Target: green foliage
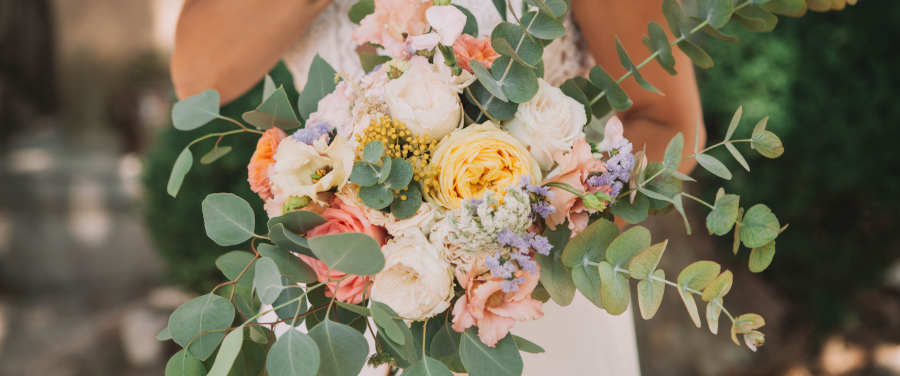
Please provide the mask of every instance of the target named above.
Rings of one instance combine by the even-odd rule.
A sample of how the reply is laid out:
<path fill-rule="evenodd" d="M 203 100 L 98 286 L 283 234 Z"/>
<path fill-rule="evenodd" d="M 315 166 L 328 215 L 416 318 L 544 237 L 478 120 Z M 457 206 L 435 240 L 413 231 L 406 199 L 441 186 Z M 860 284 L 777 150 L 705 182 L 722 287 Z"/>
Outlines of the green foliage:
<path fill-rule="evenodd" d="M 323 235 L 308 239 L 311 250 L 316 257 L 332 269 L 349 274 L 362 276 L 378 274 L 384 266 L 385 260 L 379 244 L 372 237 L 362 233 L 343 233 L 341 234 Z"/>
<path fill-rule="evenodd" d="M 213 352 L 225 336 L 225 330 L 229 328 L 234 319 L 235 312 L 231 303 L 224 298 L 212 294 L 208 294 L 189 301 L 174 311 L 169 318 L 168 325 L 169 331 L 174 341 L 189 351 L 192 355 L 201 360 L 206 360 Z"/>
<path fill-rule="evenodd" d="M 545 229 L 542 235 L 547 238 L 552 247 L 549 255 L 546 256 L 535 252 L 535 259 L 540 267 L 540 279 L 541 283 L 556 303 L 561 306 L 567 306 L 572 302 L 575 292 L 575 287 L 570 269 L 565 266 L 562 260 L 562 255 L 571 235 L 571 229 L 568 228 L 568 222 L 565 222 L 557 226 L 555 230 Z"/>
<path fill-rule="evenodd" d="M 731 229 L 737 220 L 738 214 L 740 197 L 736 195 L 728 194 L 720 197 L 715 201 L 714 209 L 707 215 L 706 224 L 707 228 L 711 234 L 715 234 L 721 236 L 727 234 Z"/>
<path fill-rule="evenodd" d="M 261 129 L 269 129 L 275 127 L 287 130 L 299 127 L 302 125 L 297 119 L 283 86 L 282 86 L 269 95 L 255 110 L 244 113 L 242 117 L 246 122 Z"/>
<path fill-rule="evenodd" d="M 278 223 L 270 228 L 268 235 L 271 241 L 280 248 L 290 252 L 306 255 L 311 257 L 315 257 L 309 247 L 308 240 L 295 234 L 291 231 L 286 229 L 282 223 Z"/>
<path fill-rule="evenodd" d="M 429 357 L 424 357 L 422 362 L 405 370 L 403 373 L 409 376 L 452 376 L 453 374 L 448 368 L 448 367 L 439 361 Z"/>
<path fill-rule="evenodd" d="M 518 347 L 519 351 L 535 354 L 545 353 L 545 350 L 543 348 L 532 342 L 528 340 L 518 336 L 512 335 L 517 347 Z"/>
<path fill-rule="evenodd" d="M 327 222 L 321 215 L 311 211 L 293 211 L 268 220 L 267 226 L 270 230 L 277 224 L 282 224 L 284 229 L 288 230 L 295 234 L 305 234 L 310 230 L 318 226 Z"/>
<path fill-rule="evenodd" d="M 237 284 L 244 287 L 252 287 L 255 274 L 255 267 L 251 264 L 255 263 L 255 256 L 249 252 L 239 251 L 233 251 L 220 256 L 216 261 L 216 266 L 229 280 L 233 281 L 237 280 Z"/>
<path fill-rule="evenodd" d="M 337 82 L 334 78 L 337 73 L 328 63 L 317 54 L 314 58 L 311 64 L 308 75 L 308 80 L 301 93 L 298 100 L 298 109 L 304 120 L 308 119 L 310 115 L 316 111 L 318 106 L 318 102 L 327 95 L 333 92 L 337 86 Z"/>
<path fill-rule="evenodd" d="M 261 256 L 270 259 L 276 264 L 279 274 L 297 283 L 311 283 L 316 281 L 317 277 L 315 272 L 308 264 L 292 254 L 277 247 L 266 244 L 260 244 L 257 248 Z"/>
<path fill-rule="evenodd" d="M 732 177 L 730 170 L 720 161 L 714 157 L 706 154 L 698 154 L 696 157 L 698 163 L 704 168 L 708 171 L 721 178 L 729 181 Z"/>
<path fill-rule="evenodd" d="M 778 220 L 768 207 L 762 204 L 757 204 L 745 212 L 741 224 L 741 232 L 740 237 L 745 247 L 751 248 L 760 247 L 773 240 L 778 236 L 780 225 Z"/>
<path fill-rule="evenodd" d="M 431 356 L 446 365 L 452 371 L 458 373 L 467 373 L 466 369 L 460 357 L 459 351 L 461 343 L 461 338 L 462 334 L 453 330 L 451 322 L 445 322 L 433 337 L 430 348 Z"/>
<path fill-rule="evenodd" d="M 174 127 L 179 130 L 188 131 L 198 128 L 206 124 L 215 119 L 219 116 L 219 104 L 220 100 L 218 92 L 213 89 L 208 89 L 198 94 L 184 99 L 178 102 L 173 106 L 172 113 L 172 119 Z"/>
<path fill-rule="evenodd" d="M 631 107 L 632 103 L 627 94 L 621 87 L 616 80 L 611 77 L 603 68 L 598 65 L 592 68 L 589 73 L 589 81 L 595 86 L 602 89 L 605 94 L 608 101 L 611 106 L 618 111 L 624 111 Z"/>
<path fill-rule="evenodd" d="M 242 325 L 235 329 L 225 337 L 221 347 L 216 355 L 214 364 L 209 373 L 210 376 L 227 376 L 231 371 L 235 361 L 240 353 L 244 336 L 243 332 L 244 326 Z"/>
<path fill-rule="evenodd" d="M 647 196 L 640 192 L 636 194 L 633 204 L 627 197 L 619 200 L 612 206 L 611 211 L 613 214 L 632 224 L 636 224 L 642 222 L 647 218 L 650 207 L 650 204 Z"/>
<path fill-rule="evenodd" d="M 259 295 L 261 301 L 265 304 L 271 304 L 277 299 L 284 287 L 283 287 L 280 274 L 276 265 L 272 259 L 263 257 L 256 262 L 256 274 L 253 283 L 253 287 Z"/>
<path fill-rule="evenodd" d="M 464 14 L 466 15 L 466 22 L 462 32 L 477 38 L 479 35 L 479 31 L 476 18 L 469 10 L 459 5 L 453 4 L 456 7 Z"/>
<path fill-rule="evenodd" d="M 209 195 L 202 203 L 202 210 L 207 235 L 218 244 L 224 246 L 239 244 L 253 237 L 254 233 L 255 220 L 253 211 L 248 202 L 231 193 L 218 193 Z"/>
<path fill-rule="evenodd" d="M 366 359 L 369 352 L 369 346 L 364 336 L 351 327 L 327 319 L 309 332 L 309 337 L 317 344 L 320 356 L 319 369 L 317 375 L 324 376 L 351 376 L 358 375 L 365 365 Z"/>
<path fill-rule="evenodd" d="M 512 336 L 508 335 L 498 341 L 494 348 L 488 347 L 478 338 L 478 328 L 472 327 L 461 334 L 460 355 L 469 375 L 474 376 L 518 376 L 522 374 L 524 365 L 520 353 Z"/>
<path fill-rule="evenodd" d="M 185 147 L 179 155 L 175 162 L 170 175 L 166 189 L 167 193 L 173 197 L 176 197 L 178 193 L 186 175 L 189 171 L 193 163 L 193 156 L 188 147 Z"/>
<path fill-rule="evenodd" d="M 360 21 L 368 15 L 374 13 L 375 7 L 374 0 L 360 0 L 351 6 L 348 13 L 349 17 L 352 22 L 356 24 L 360 24 Z"/>
<path fill-rule="evenodd" d="M 269 375 L 274 376 L 316 376 L 320 365 L 320 356 L 317 344 L 307 335 L 295 330 L 288 330 L 275 343 L 269 351 L 266 361 L 266 369 Z"/>
<path fill-rule="evenodd" d="M 165 371 L 165 376 L 206 376 L 207 372 L 202 362 L 201 362 L 185 350 L 183 349 L 171 357 L 166 366 Z"/>
<path fill-rule="evenodd" d="M 210 151 L 201 158 L 201 164 L 207 165 L 212 163 L 227 154 L 233 149 L 229 146 L 217 146 Z M 173 167 L 173 171 L 175 170 Z"/>
<path fill-rule="evenodd" d="M 566 267 L 571 268 L 573 282 L 578 290 L 589 300 L 599 308 L 603 308 L 601 297 L 601 281 L 596 264 L 605 260 L 607 251 L 610 245 L 619 234 L 619 230 L 617 226 L 608 220 L 600 219 L 591 224 L 583 231 L 569 241 L 562 255 L 562 261 Z"/>
<path fill-rule="evenodd" d="M 637 83 L 644 89 L 658 94 L 663 95 L 660 91 L 642 77 L 636 65 L 634 64 L 619 40 L 616 36 L 616 48 L 620 62 L 625 69 L 631 72 Z"/>
<path fill-rule="evenodd" d="M 663 270 L 657 269 L 651 275 L 657 279 L 645 279 L 640 281 L 637 286 L 639 308 L 643 319 L 648 320 L 654 316 L 660 306 L 665 289 L 665 283 L 661 281 L 665 279 L 665 274 Z"/>

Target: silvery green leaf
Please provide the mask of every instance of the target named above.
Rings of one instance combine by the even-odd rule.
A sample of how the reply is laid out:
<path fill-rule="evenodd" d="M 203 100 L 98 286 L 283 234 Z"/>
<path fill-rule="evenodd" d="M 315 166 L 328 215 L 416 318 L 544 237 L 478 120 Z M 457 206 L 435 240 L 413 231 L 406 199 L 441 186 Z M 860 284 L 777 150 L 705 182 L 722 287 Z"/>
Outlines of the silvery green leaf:
<path fill-rule="evenodd" d="M 710 172 L 726 180 L 730 180 L 732 177 L 732 175 L 728 168 L 717 159 L 709 155 L 705 154 L 700 154 L 695 157 L 700 165 Z"/>

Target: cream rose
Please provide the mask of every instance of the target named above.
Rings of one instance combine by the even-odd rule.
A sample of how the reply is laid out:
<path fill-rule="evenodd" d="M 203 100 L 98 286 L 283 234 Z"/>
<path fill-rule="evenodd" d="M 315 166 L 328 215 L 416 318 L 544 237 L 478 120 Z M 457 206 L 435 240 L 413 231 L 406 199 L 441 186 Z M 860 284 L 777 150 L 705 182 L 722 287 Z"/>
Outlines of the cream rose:
<path fill-rule="evenodd" d="M 457 245 L 452 244 L 449 237 L 454 228 L 449 218 L 445 217 L 437 222 L 432 226 L 429 238 L 430 242 L 436 249 L 439 255 L 447 259 L 454 268 L 465 274 L 467 274 L 474 269 L 476 275 L 480 275 L 489 271 L 484 261 L 484 255 L 479 255 L 468 252 Z"/>
<path fill-rule="evenodd" d="M 272 183 L 285 197 L 296 196 L 302 197 L 307 196 L 320 203 L 317 194 L 335 187 L 339 188 L 345 184 L 352 169 L 354 161 L 354 150 L 346 145 L 346 139 L 337 135 L 330 146 L 324 137 L 315 141 L 310 145 L 287 138 L 282 141 L 275 155 L 274 174 L 270 179 Z"/>
<path fill-rule="evenodd" d="M 548 171 L 554 166 L 553 155 L 557 150 L 566 151 L 571 150 L 574 140 L 584 137 L 583 128 L 587 122 L 586 114 L 583 105 L 574 99 L 567 96 L 558 88 L 552 86 L 539 78 L 539 89 L 536 95 L 527 102 L 519 104 L 517 112 L 513 118 L 505 122 L 504 126 L 512 136 L 529 146 L 529 150 L 543 171 Z"/>
<path fill-rule="evenodd" d="M 389 82 L 385 86 L 385 94 L 384 98 L 392 118 L 404 123 L 414 134 L 425 134 L 436 140 L 440 140 L 455 129 L 461 126 L 463 121 L 463 111 L 459 96 L 465 88 L 474 81 L 475 77 L 465 71 L 459 76 L 454 76 L 448 67 L 429 64 L 421 56 L 413 59 L 413 67 L 398 78 Z"/>
<path fill-rule="evenodd" d="M 311 114 L 306 123 L 310 126 L 324 123 L 328 124 L 331 128 L 336 129 L 338 134 L 349 139 L 352 134 L 353 116 L 351 112 L 355 100 L 357 96 L 352 86 L 348 81 L 342 81 L 337 86 L 333 92 L 327 95 L 318 102 L 317 111 Z"/>
<path fill-rule="evenodd" d="M 433 317 L 450 307 L 450 301 L 454 297 L 453 278 L 449 263 L 438 254 L 434 246 L 430 244 L 421 231 L 416 228 L 410 228 L 405 231 L 402 236 L 394 238 L 381 248 L 386 260 L 384 269 L 374 277 L 374 283 L 371 293 L 372 299 L 386 304 L 396 311 L 398 315 L 406 319 L 417 320 Z"/>

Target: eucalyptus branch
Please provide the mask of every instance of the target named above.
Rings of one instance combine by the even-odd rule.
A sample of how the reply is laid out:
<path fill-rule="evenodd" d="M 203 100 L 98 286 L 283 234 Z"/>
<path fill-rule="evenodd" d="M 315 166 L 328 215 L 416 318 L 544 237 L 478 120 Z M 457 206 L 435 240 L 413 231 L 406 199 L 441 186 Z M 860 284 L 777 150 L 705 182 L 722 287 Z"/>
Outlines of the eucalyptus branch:
<path fill-rule="evenodd" d="M 691 30 L 690 34 L 686 36 L 683 35 L 669 44 L 671 46 L 675 46 L 680 42 L 685 40 L 689 37 L 702 29 L 709 24 L 709 20 L 705 20 Z M 636 69 L 640 69 L 654 59 L 659 56 L 659 51 L 657 50 L 642 62 L 636 66 Z M 601 92 L 589 102 L 591 106 L 600 99 L 606 95 L 605 90 Z M 747 1 L 734 7 L 734 12 L 750 5 L 754 1 Z M 630 70 L 615 82 L 620 83 L 632 75 L 634 73 Z"/>
<path fill-rule="evenodd" d="M 732 322 L 734 327 L 735 325 L 743 334 L 747 334 L 747 333 L 741 326 L 736 324 L 736 320 L 733 317 L 728 311 L 721 303 L 718 299 L 714 301 L 717 306 L 721 309 Z"/>
<path fill-rule="evenodd" d="M 217 115 L 217 118 L 228 121 L 234 123 L 240 127 L 243 131 L 261 134 L 265 133 L 262 131 L 250 129 L 245 126 L 240 122 L 234 119 L 225 116 L 219 115 Z"/>
<path fill-rule="evenodd" d="M 729 143 L 742 142 L 752 142 L 752 139 L 744 139 L 740 140 L 726 140 L 708 147 L 703 150 L 681 159 L 682 162 L 695 157 L 700 154 L 703 154 L 712 149 Z"/>
<path fill-rule="evenodd" d="M 686 193 L 687 192 L 681 192 L 681 193 L 683 197 L 687 197 L 696 201 L 703 204 L 711 209 L 715 210 L 715 207 L 704 201 L 696 197 Z"/>

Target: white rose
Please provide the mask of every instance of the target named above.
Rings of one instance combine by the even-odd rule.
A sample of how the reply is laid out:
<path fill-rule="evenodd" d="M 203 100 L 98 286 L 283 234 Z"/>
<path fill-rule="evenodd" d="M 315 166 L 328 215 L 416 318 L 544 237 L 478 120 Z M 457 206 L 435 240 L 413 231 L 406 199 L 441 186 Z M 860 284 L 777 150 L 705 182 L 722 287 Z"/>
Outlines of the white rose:
<path fill-rule="evenodd" d="M 584 105 L 567 96 L 558 88 L 552 86 L 539 78 L 539 89 L 536 95 L 527 102 L 519 104 L 517 112 L 513 118 L 505 122 L 504 126 L 510 134 L 529 147 L 530 152 L 543 171 L 549 171 L 554 164 L 553 155 L 556 150 L 568 151 L 572 149 L 573 143 L 576 139 L 584 137 L 583 128 L 587 121 Z"/>
<path fill-rule="evenodd" d="M 325 123 L 337 130 L 339 135 L 348 137 L 352 131 L 352 121 L 353 117 L 351 113 L 356 96 L 353 87 L 346 81 L 342 81 L 337 86 L 333 92 L 327 95 L 318 102 L 317 111 L 311 114 L 307 122 L 309 126 Z"/>
<path fill-rule="evenodd" d="M 322 204 L 317 194 L 335 187 L 339 188 L 346 183 L 353 166 L 355 153 L 351 147 L 347 146 L 346 139 L 337 135 L 332 143 L 328 145 L 324 137 L 317 140 L 311 146 L 286 137 L 280 144 L 275 155 L 274 174 L 269 180 L 285 197 L 296 196 L 307 196 Z"/>
<path fill-rule="evenodd" d="M 446 66 L 435 66 L 426 62 L 416 61 L 421 59 L 413 58 L 413 67 L 398 78 L 389 82 L 385 86 L 385 100 L 392 118 L 402 122 L 415 134 L 426 134 L 437 141 L 462 125 L 464 116 L 459 94 L 470 84 L 474 81 L 475 77 L 465 71 L 459 76 L 454 76 Z"/>
<path fill-rule="evenodd" d="M 400 237 L 394 238 L 382 247 L 386 260 L 384 269 L 375 276 L 371 294 L 372 299 L 386 304 L 396 311 L 398 315 L 406 319 L 417 320 L 432 317 L 446 310 L 450 305 L 450 301 L 454 297 L 453 278 L 449 263 L 438 254 L 435 248 L 418 229 L 409 229 Z"/>

